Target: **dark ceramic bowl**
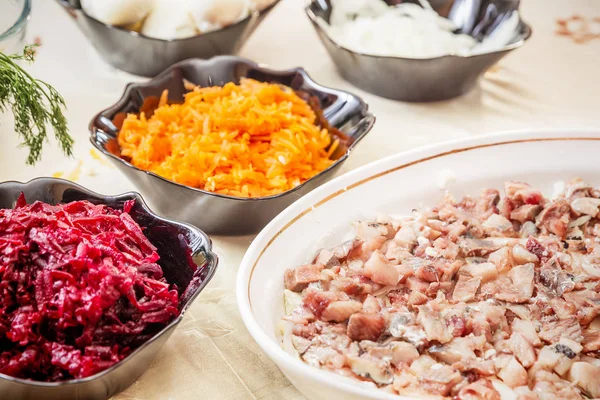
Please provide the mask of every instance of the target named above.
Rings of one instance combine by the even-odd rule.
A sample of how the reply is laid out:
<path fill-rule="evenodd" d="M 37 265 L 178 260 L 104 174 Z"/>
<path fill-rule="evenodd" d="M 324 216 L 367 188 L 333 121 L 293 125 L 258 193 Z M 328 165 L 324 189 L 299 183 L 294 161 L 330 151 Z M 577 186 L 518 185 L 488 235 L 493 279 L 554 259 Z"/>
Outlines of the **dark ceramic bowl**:
<path fill-rule="evenodd" d="M 331 178 L 356 145 L 371 130 L 376 118 L 369 113 L 367 105 L 359 98 L 349 93 L 323 87 L 315 83 L 304 70 L 299 68 L 287 71 L 274 71 L 261 67 L 250 61 L 238 57 L 222 56 L 207 60 L 192 59 L 176 64 L 154 79 L 146 83 L 128 85 L 122 98 L 114 105 L 98 114 L 90 123 L 91 143 L 111 160 L 140 190 L 158 212 L 166 217 L 191 223 L 211 234 L 236 235 L 256 233 L 291 203 Z M 136 113 L 156 106 L 158 97 L 167 88 L 170 102 L 181 102 L 185 93 L 184 79 L 202 86 L 222 85 L 228 82 L 238 83 L 243 76 L 260 81 L 279 83 L 291 87 L 313 105 L 320 117 L 321 125 L 329 129 L 332 134 L 340 139 L 340 145 L 331 157 L 336 160 L 330 167 L 304 183 L 282 194 L 259 198 L 241 198 L 218 194 L 178 184 L 152 173 L 137 168 L 121 157 L 116 139 L 122 122 L 127 113 Z"/>
<path fill-rule="evenodd" d="M 135 199 L 135 205 L 130 213 L 133 218 L 144 230 L 145 235 L 155 245 L 160 256 L 160 264 L 169 283 L 177 285 L 181 294 L 180 315 L 151 339 L 139 347 L 130 355 L 110 368 L 88 378 L 54 383 L 39 382 L 14 378 L 0 373 L 0 399 L 39 400 L 102 400 L 107 399 L 122 391 L 129 386 L 144 372 L 181 321 L 186 310 L 215 274 L 218 258 L 211 250 L 211 241 L 204 233 L 192 226 L 163 219 L 153 214 L 139 194 L 133 192 L 115 196 L 100 195 L 68 181 L 51 178 L 38 178 L 26 183 L 14 182 L 0 183 L 0 208 L 13 208 L 19 195 L 23 192 L 28 203 L 38 200 L 51 204 L 63 203 L 80 200 L 87 200 L 95 204 L 104 204 L 113 208 L 122 208 L 125 201 Z"/>
<path fill-rule="evenodd" d="M 145 36 L 136 32 L 106 24 L 87 15 L 82 9 L 79 0 L 57 0 L 75 20 L 80 28 L 103 58 L 110 64 L 117 68 L 133 74 L 149 77 L 153 77 L 172 65 L 180 61 L 191 58 L 201 58 L 206 59 L 219 55 L 236 54 L 253 32 L 275 6 L 279 0 L 264 10 L 255 13 L 243 20 L 219 30 L 184 39 L 164 40 Z"/>
<path fill-rule="evenodd" d="M 512 42 L 500 50 L 488 53 L 469 56 L 449 55 L 435 58 L 421 59 L 376 56 L 357 53 L 335 43 L 317 21 L 321 18 L 328 23 L 331 15 L 331 5 L 329 0 L 312 0 L 306 8 L 306 12 L 342 77 L 357 87 L 379 96 L 401 101 L 424 102 L 444 100 L 456 97 L 469 91 L 474 87 L 479 77 L 490 67 L 511 51 L 522 46 L 531 34 L 531 28 L 521 20 Z M 469 34 L 479 40 L 491 34 L 504 19 L 509 17 L 512 11 L 518 10 L 520 0 L 432 0 L 431 4 L 438 13 L 450 19 L 458 26 L 461 33 Z M 397 0 L 385 0 L 389 4 L 397 4 L 402 2 Z"/>

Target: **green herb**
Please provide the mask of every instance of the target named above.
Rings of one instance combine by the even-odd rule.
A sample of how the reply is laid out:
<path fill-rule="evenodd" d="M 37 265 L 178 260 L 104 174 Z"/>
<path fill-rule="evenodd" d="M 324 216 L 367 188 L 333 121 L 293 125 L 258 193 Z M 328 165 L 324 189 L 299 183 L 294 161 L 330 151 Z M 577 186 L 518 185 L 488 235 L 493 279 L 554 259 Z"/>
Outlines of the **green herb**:
<path fill-rule="evenodd" d="M 18 65 L 16 61 L 23 60 L 30 62 L 34 61 L 36 45 L 26 46 L 22 54 L 7 55 L 0 52 L 0 111 L 5 112 L 10 108 L 14 116 L 15 130 L 23 140 L 22 146 L 29 148 L 27 164 L 32 165 L 41 159 L 43 144 L 47 141 L 49 125 L 51 126 L 55 137 L 64 153 L 71 157 L 74 142 L 69 133 L 65 117 L 63 111 L 66 107 L 64 100 L 60 94 L 50 85 L 33 77 Z"/>

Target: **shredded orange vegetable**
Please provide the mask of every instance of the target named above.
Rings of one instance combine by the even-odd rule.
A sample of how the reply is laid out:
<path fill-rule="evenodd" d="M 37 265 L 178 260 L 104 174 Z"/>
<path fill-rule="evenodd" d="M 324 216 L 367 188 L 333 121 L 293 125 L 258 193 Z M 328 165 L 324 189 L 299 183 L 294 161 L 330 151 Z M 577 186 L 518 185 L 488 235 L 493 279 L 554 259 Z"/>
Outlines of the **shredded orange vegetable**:
<path fill-rule="evenodd" d="M 139 116 L 131 114 L 125 119 L 118 138 L 122 156 L 129 158 L 132 164 L 141 169 L 150 171 L 175 182 L 217 193 L 240 197 L 262 197 L 282 193 L 295 187 L 319 173 L 334 162 L 329 158 L 339 144 L 337 139 L 333 141 L 328 131 L 317 126 L 315 111 L 291 89 L 275 84 L 268 84 L 249 79 L 243 79 L 238 86 L 230 82 L 222 87 L 198 87 L 186 94 L 184 104 L 166 104 L 166 91 L 161 97 L 158 107 L 149 119 L 143 113 Z"/>

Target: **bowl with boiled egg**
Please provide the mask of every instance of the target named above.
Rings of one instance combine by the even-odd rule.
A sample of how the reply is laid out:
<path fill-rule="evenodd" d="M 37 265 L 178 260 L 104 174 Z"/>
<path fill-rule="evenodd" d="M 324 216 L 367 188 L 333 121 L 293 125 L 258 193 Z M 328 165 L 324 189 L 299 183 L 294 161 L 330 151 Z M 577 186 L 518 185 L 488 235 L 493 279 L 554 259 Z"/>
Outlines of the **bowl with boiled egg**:
<path fill-rule="evenodd" d="M 235 54 L 274 7 L 280 0 L 75 0 L 57 0 L 75 20 L 80 28 L 106 62 L 117 68 L 136 75 L 151 77 L 155 76 L 173 64 L 189 58 L 201 58 L 206 59 L 219 55 Z"/>
<path fill-rule="evenodd" d="M 359 88 L 382 97 L 403 101 L 422 102 L 446 100 L 466 93 L 475 86 L 480 76 L 508 53 L 522 46 L 531 35 L 531 28 L 520 18 L 518 0 L 311 0 L 306 8 L 306 12 L 342 77 Z"/>

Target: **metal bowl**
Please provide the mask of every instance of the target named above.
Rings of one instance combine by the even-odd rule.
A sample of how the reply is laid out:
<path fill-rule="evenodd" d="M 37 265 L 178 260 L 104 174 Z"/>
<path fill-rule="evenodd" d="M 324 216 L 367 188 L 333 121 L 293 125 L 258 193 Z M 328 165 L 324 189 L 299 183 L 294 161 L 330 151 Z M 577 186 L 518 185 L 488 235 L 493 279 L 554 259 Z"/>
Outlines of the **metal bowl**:
<path fill-rule="evenodd" d="M 5 399 L 36 400 L 59 400 L 70 399 L 93 400 L 105 400 L 122 391 L 129 386 L 144 372 L 181 321 L 186 310 L 211 279 L 216 271 L 218 258 L 211 250 L 211 241 L 203 232 L 192 226 L 167 220 L 156 216 L 148 207 L 140 195 L 133 192 L 115 196 L 106 196 L 95 193 L 71 182 L 53 178 L 38 178 L 26 183 L 14 182 L 0 183 L 0 208 L 13 208 L 21 192 L 30 203 L 37 200 L 52 204 L 83 200 L 87 200 L 95 204 L 103 204 L 115 208 L 122 208 L 125 201 L 135 199 L 135 205 L 130 213 L 133 218 L 144 230 L 145 235 L 157 248 L 165 278 L 169 283 L 177 285 L 181 294 L 180 315 L 148 341 L 143 344 L 126 358 L 109 368 L 95 375 L 82 379 L 48 383 L 15 378 L 0 373 L 0 398 Z"/>
<path fill-rule="evenodd" d="M 425 59 L 417 59 L 376 56 L 357 53 L 335 43 L 318 22 L 319 17 L 329 23 L 332 8 L 329 0 L 311 0 L 305 10 L 319 36 L 343 78 L 359 88 L 379 96 L 396 100 L 416 102 L 425 102 L 445 100 L 456 97 L 469 91 L 474 87 L 479 77 L 490 67 L 511 51 L 522 46 L 531 35 L 531 28 L 521 20 L 517 31 L 510 44 L 497 51 L 469 56 L 450 55 Z M 519 0 L 439 0 L 430 2 L 437 12 L 453 21 L 461 33 L 469 34 L 479 40 L 491 34 L 502 20 L 519 8 Z M 389 4 L 398 4 L 399 0 L 384 0 Z"/>
<path fill-rule="evenodd" d="M 91 143 L 111 160 L 139 189 L 159 213 L 173 219 L 189 222 L 212 234 L 238 235 L 256 233 L 279 213 L 294 201 L 331 178 L 361 139 L 369 132 L 376 118 L 368 112 L 368 106 L 359 98 L 349 93 L 323 87 L 315 83 L 302 68 L 285 71 L 276 71 L 261 67 L 255 63 L 238 57 L 222 56 L 207 60 L 188 60 L 175 65 L 151 81 L 144 83 L 128 85 L 122 98 L 114 105 L 98 114 L 90 123 Z M 336 161 L 327 169 L 297 187 L 281 194 L 259 198 L 242 198 L 218 194 L 182 185 L 135 167 L 120 156 L 117 138 L 121 124 L 127 113 L 137 113 L 155 103 L 164 89 L 168 89 L 169 102 L 181 102 L 185 93 L 184 79 L 202 86 L 222 85 L 228 82 L 239 83 L 241 77 L 248 77 L 259 81 L 279 83 L 291 87 L 322 111 L 321 124 L 342 139 L 341 144 L 331 157 Z"/>
<path fill-rule="evenodd" d="M 279 0 L 260 12 L 256 12 L 245 19 L 216 31 L 188 38 L 168 40 L 147 37 L 137 32 L 106 24 L 86 14 L 81 7 L 80 0 L 57 0 L 75 20 L 77 24 L 103 58 L 110 64 L 117 68 L 133 74 L 149 77 L 155 76 L 170 66 L 180 61 L 191 58 L 202 58 L 206 59 L 219 55 L 236 54 L 242 46 L 268 14 L 278 4 Z"/>

